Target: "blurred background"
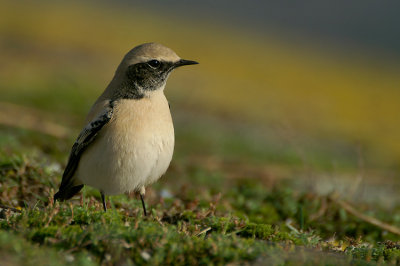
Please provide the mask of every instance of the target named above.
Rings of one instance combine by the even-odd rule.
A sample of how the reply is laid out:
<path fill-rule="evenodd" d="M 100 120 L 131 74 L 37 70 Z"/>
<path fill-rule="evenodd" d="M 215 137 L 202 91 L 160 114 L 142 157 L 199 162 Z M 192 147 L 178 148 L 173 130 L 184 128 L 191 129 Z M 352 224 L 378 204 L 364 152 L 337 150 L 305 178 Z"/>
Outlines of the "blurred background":
<path fill-rule="evenodd" d="M 82 125 L 89 108 L 111 79 L 117 66 L 127 51 L 139 44 L 147 42 L 159 42 L 171 48 L 183 58 L 199 61 L 201 65 L 181 69 L 171 76 L 165 93 L 170 102 L 176 127 L 177 143 L 174 163 L 170 166 L 175 169 L 185 165 L 201 166 L 210 171 L 221 172 L 225 178 L 246 177 L 272 182 L 283 180 L 300 190 L 315 190 L 321 193 L 339 192 L 355 200 L 378 201 L 387 206 L 400 201 L 400 65 L 399 2 L 357 1 L 309 1 L 302 3 L 287 1 L 161 1 L 120 1 L 113 2 L 99 1 L 0 1 L 0 148 L 5 151 L 18 142 L 43 154 L 50 154 L 65 164 L 70 148 Z"/>

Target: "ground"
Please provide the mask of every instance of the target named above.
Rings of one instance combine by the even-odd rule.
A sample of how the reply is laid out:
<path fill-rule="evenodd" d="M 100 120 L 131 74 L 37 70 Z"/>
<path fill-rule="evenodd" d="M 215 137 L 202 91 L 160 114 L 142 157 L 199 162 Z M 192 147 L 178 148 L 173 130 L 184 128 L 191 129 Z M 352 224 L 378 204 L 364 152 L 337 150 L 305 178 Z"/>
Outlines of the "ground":
<path fill-rule="evenodd" d="M 205 154 L 200 155 L 187 149 L 200 150 L 203 145 L 217 141 L 212 137 L 186 136 L 187 132 L 177 131 L 178 151 L 166 176 L 147 190 L 146 202 L 151 215 L 144 218 L 139 197 L 134 194 L 108 197 L 109 210 L 105 213 L 102 208 L 99 191 L 86 187 L 82 193 L 69 202 L 55 203 L 51 199 L 59 184 L 71 140 L 62 140 L 38 133 L 19 129 L 2 128 L 1 135 L 3 149 L 0 159 L 1 182 L 0 193 L 3 207 L 0 224 L 1 229 L 0 240 L 2 251 L 10 265 L 18 264 L 26 261 L 50 265 L 59 264 L 139 264 L 143 263 L 160 264 L 197 264 L 256 263 L 306 263 L 374 264 L 378 262 L 399 263 L 400 257 L 398 235 L 389 232 L 354 214 L 348 204 L 333 193 L 324 195 L 294 187 L 291 178 L 280 177 L 271 170 L 268 174 L 268 168 L 261 171 L 257 162 L 244 164 L 251 159 L 251 147 L 243 148 L 237 156 L 232 156 L 232 151 L 249 144 L 237 139 L 216 154 L 227 160 Z M 364 214 L 384 222 L 398 226 L 400 222 L 400 207 L 393 207 L 389 216 L 386 209 L 375 205 L 359 203 L 353 207 Z M 191 126 L 181 117 L 177 124 L 185 123 L 186 129 Z M 255 152 L 255 158 L 262 156 Z M 224 124 L 218 131 L 223 130 Z"/>

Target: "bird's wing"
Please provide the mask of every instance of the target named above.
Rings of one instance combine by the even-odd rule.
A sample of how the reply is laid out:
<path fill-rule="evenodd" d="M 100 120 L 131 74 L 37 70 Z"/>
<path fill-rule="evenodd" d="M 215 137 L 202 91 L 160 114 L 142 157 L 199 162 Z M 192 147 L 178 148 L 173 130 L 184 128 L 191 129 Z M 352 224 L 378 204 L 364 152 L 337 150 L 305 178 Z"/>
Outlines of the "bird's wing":
<path fill-rule="evenodd" d="M 75 172 L 77 168 L 82 154 L 89 145 L 93 142 L 100 131 L 110 120 L 113 114 L 113 102 L 109 101 L 108 103 L 101 113 L 86 125 L 79 135 L 72 148 L 67 165 L 63 174 L 62 181 L 59 190 L 54 197 L 56 199 L 67 199 L 71 197 L 78 192 L 84 185 L 76 185 L 73 178 Z"/>

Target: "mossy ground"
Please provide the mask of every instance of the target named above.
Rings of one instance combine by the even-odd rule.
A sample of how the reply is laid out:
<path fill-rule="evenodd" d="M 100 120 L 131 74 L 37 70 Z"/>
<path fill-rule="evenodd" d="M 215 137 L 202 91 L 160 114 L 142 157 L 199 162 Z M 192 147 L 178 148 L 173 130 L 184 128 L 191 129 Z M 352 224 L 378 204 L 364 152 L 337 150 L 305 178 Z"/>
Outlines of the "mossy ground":
<path fill-rule="evenodd" d="M 31 133 L 15 130 L 7 130 L 1 136 L 9 141 L 0 157 L 0 184 L 1 204 L 17 209 L 2 209 L 0 224 L 0 239 L 1 251 L 10 265 L 17 264 L 78 265 L 95 265 L 100 263 L 105 265 L 158 264 L 217 264 L 240 263 L 299 264 L 351 264 L 400 263 L 400 245 L 396 243 L 397 237 L 349 214 L 336 203 L 331 195 L 322 196 L 311 192 L 299 192 L 285 181 L 271 183 L 248 176 L 230 177 L 221 171 L 214 172 L 177 156 L 166 177 L 149 189 L 146 200 L 151 215 L 144 217 L 137 194 L 109 197 L 109 209 L 105 214 L 99 200 L 99 192 L 86 187 L 82 194 L 65 203 L 53 203 L 51 198 L 59 183 L 63 164 L 55 151 L 49 150 L 45 152 L 26 142 L 23 135 Z M 400 208 L 395 208 L 389 217 L 386 211 L 372 206 L 360 205 L 361 210 L 392 224 L 400 226 Z M 49 144 L 57 146 L 58 140 L 49 138 Z M 9 137 L 12 131 L 14 137 Z"/>

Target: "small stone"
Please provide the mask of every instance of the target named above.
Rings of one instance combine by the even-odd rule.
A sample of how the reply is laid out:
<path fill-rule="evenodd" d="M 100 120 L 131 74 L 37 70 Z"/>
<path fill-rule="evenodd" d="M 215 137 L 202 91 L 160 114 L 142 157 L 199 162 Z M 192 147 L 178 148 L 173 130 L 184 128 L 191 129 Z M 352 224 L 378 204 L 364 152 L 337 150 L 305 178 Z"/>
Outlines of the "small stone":
<path fill-rule="evenodd" d="M 142 251 L 141 254 L 142 258 L 147 261 L 151 258 L 150 254 L 145 251 Z"/>
<path fill-rule="evenodd" d="M 66 255 L 65 256 L 65 260 L 70 263 L 74 261 L 74 259 L 75 259 L 73 255 L 69 254 L 68 254 Z"/>

